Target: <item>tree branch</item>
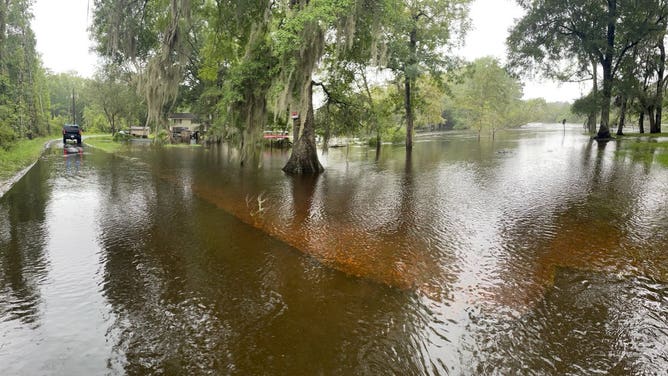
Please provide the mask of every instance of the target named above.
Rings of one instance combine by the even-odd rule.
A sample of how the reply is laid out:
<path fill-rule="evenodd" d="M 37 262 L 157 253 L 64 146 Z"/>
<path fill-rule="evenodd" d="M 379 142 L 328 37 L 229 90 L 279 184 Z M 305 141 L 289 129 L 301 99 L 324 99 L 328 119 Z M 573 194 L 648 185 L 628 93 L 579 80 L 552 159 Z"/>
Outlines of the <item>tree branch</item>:
<path fill-rule="evenodd" d="M 330 104 L 334 104 L 343 107 L 348 107 L 351 105 L 348 103 L 335 98 L 327 88 L 324 83 L 320 82 L 312 81 L 312 85 L 314 86 L 318 86 L 322 89 L 325 94 L 327 98 L 327 103 Z"/>

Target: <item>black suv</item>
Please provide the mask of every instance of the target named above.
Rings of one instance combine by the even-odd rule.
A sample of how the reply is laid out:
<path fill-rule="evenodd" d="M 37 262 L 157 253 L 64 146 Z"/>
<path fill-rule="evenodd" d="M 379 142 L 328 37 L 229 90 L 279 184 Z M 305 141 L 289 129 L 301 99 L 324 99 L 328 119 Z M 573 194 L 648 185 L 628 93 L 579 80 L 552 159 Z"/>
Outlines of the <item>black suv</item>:
<path fill-rule="evenodd" d="M 76 140 L 77 144 L 77 145 L 81 145 L 81 130 L 77 124 L 71 125 L 67 124 L 63 126 L 63 143 L 66 144 L 68 139 L 69 140 Z"/>

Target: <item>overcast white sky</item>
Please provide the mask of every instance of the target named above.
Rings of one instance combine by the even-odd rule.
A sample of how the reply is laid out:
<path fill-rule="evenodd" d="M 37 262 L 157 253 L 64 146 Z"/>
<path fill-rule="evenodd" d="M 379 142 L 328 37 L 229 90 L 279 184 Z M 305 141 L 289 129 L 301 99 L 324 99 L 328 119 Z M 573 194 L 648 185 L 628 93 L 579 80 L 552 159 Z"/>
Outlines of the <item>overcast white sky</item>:
<path fill-rule="evenodd" d="M 472 28 L 467 35 L 465 45 L 460 54 L 468 60 L 490 55 L 498 58 L 505 62 L 506 50 L 505 40 L 508 34 L 508 30 L 515 24 L 515 20 L 521 17 L 523 12 L 514 0 L 474 0 L 471 6 L 470 15 L 472 22 Z M 551 81 L 530 80 L 532 81 L 524 81 L 524 99 L 542 97 L 549 101 L 572 101 L 582 96 L 582 92 L 589 92 L 591 83 L 579 84 L 570 83 L 562 84 Z"/>
<path fill-rule="evenodd" d="M 56 73 L 74 71 L 85 77 L 92 77 L 97 60 L 94 54 L 90 52 L 91 44 L 87 29 L 92 17 L 93 0 L 36 0 L 34 4 L 34 14 L 33 29 L 36 33 L 37 47 L 47 68 Z M 514 20 L 522 15 L 522 11 L 513 0 L 474 0 L 471 7 L 472 29 L 467 36 L 465 45 L 460 54 L 469 60 L 484 56 L 493 56 L 505 61 L 505 40 L 509 28 L 514 24 Z M 552 82 L 541 82 L 533 80 L 525 82 L 524 98 L 542 97 L 549 101 L 571 101 L 589 90 L 588 85 L 572 84 L 559 84 Z"/>
<path fill-rule="evenodd" d="M 37 43 L 37 48 L 41 55 L 45 67 L 56 73 L 72 71 L 77 71 L 81 76 L 92 77 L 97 60 L 95 55 L 89 51 L 92 45 L 89 39 L 87 28 L 92 16 L 93 0 L 35 0 L 33 8 L 34 19 L 32 23 L 32 27 L 36 35 Z"/>

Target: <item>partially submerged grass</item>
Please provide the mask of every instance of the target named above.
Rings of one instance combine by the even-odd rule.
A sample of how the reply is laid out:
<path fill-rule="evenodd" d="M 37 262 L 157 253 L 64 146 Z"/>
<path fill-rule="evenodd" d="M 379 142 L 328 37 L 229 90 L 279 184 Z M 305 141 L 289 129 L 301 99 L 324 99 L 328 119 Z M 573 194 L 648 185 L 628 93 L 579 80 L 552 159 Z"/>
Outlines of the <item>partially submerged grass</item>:
<path fill-rule="evenodd" d="M 96 148 L 109 153 L 114 153 L 122 149 L 127 143 L 126 141 L 115 141 L 111 135 L 107 134 L 97 134 L 93 135 L 90 135 L 85 138 L 83 142 L 91 147 Z M 159 147 L 172 148 L 192 148 L 201 147 L 201 144 L 192 144 L 184 143 L 172 144 L 167 143 L 163 144 L 158 144 Z"/>
<path fill-rule="evenodd" d="M 167 148 L 185 148 L 202 147 L 202 145 L 200 144 L 190 144 L 182 143 L 179 143 L 175 144 L 164 144 L 163 146 Z"/>
<path fill-rule="evenodd" d="M 34 163 L 41 155 L 44 149 L 44 145 L 51 139 L 47 137 L 43 137 L 30 140 L 22 140 L 13 145 L 8 151 L 0 147 L 0 180 L 5 180 L 10 178 L 20 171 Z"/>
<path fill-rule="evenodd" d="M 618 144 L 617 155 L 622 156 L 628 156 L 635 161 L 651 162 L 653 161 L 668 168 L 668 133 L 660 133 L 658 134 L 629 134 L 618 138 Z"/>
<path fill-rule="evenodd" d="M 101 150 L 110 153 L 114 153 L 118 151 L 125 146 L 123 142 L 117 142 L 113 140 L 111 135 L 93 135 L 85 138 L 84 143 L 90 146 Z"/>

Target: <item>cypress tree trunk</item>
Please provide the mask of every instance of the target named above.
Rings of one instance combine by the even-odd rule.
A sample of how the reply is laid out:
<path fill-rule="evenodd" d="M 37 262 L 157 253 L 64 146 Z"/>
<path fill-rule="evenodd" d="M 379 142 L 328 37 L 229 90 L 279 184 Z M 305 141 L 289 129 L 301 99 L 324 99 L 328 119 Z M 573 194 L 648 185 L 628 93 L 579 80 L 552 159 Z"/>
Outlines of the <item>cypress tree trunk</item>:
<path fill-rule="evenodd" d="M 650 130 L 650 133 L 661 133 L 661 124 L 662 110 L 662 106 L 658 105 L 655 112 L 655 119 L 652 126 Z"/>
<path fill-rule="evenodd" d="M 639 133 L 643 134 L 644 132 L 645 134 L 644 127 L 644 120 L 645 112 L 643 111 L 641 111 L 639 115 L 638 125 L 639 127 Z"/>
<path fill-rule="evenodd" d="M 598 132 L 595 138 L 598 139 L 606 139 L 610 138 L 609 124 L 610 108 L 610 102 L 612 95 L 612 73 L 611 64 L 604 64 L 604 76 L 602 96 L 601 115 L 601 120 Z"/>
<path fill-rule="evenodd" d="M 413 142 L 412 135 L 414 123 L 412 110 L 411 93 L 411 80 L 407 75 L 405 78 L 405 106 L 407 126 L 406 129 L 406 147 L 407 151 L 411 151 Z"/>
<path fill-rule="evenodd" d="M 619 122 L 617 132 L 616 134 L 622 136 L 623 134 L 623 128 L 625 124 L 625 120 L 628 100 L 626 96 L 625 95 L 622 99 L 621 107 L 620 111 Z"/>
<path fill-rule="evenodd" d="M 650 130 L 650 133 L 661 133 L 661 128 L 662 106 L 664 91 L 664 81 L 665 67 L 666 57 L 665 48 L 662 39 L 658 45 L 660 52 L 660 61 L 658 70 L 657 75 L 658 73 L 656 88 L 655 104 L 656 108 L 655 116 L 655 120 Z"/>
<path fill-rule="evenodd" d="M 610 139 L 609 123 L 610 107 L 610 103 L 612 96 L 613 77 L 612 64 L 614 52 L 614 45 L 617 15 L 616 10 L 616 0 L 608 0 L 608 19 L 605 52 L 601 62 L 603 70 L 603 84 L 601 114 L 601 121 L 598 133 L 595 138 L 599 140 Z"/>
<path fill-rule="evenodd" d="M 372 114 L 373 128 L 376 132 L 376 160 L 379 160 L 381 149 L 381 141 L 382 143 L 380 124 L 376 116 L 376 111 L 373 98 L 369 86 L 366 74 L 365 74 L 364 70 L 361 70 L 361 75 L 363 79 L 364 86 L 371 111 Z"/>
<path fill-rule="evenodd" d="M 590 113 L 587 120 L 587 124 L 589 133 L 592 134 L 596 132 L 597 112 L 596 108 L 593 108 Z M 593 78 L 592 97 L 597 99 L 598 93 L 598 78 L 597 74 L 598 68 L 598 63 L 595 61 L 592 62 L 593 74 Z"/>
<path fill-rule="evenodd" d="M 290 158 L 282 170 L 289 174 L 319 174 L 325 170 L 319 161 L 317 153 L 317 148 L 315 140 L 315 126 L 312 95 L 312 91 L 313 83 L 311 82 L 307 87 L 306 95 L 308 100 L 307 113 L 302 125 L 302 129 L 297 139 L 294 139 L 292 151 Z"/>
<path fill-rule="evenodd" d="M 412 107 L 412 92 L 411 94 L 412 77 L 413 73 L 408 70 L 415 68 L 411 66 L 414 64 L 414 56 L 416 55 L 417 47 L 417 30 L 414 26 L 410 33 L 409 47 L 411 54 L 409 66 L 404 68 L 405 84 L 405 105 L 407 126 L 406 133 L 406 146 L 407 152 L 411 152 L 413 144 L 413 131 L 414 121 Z M 414 16 L 415 20 L 417 21 L 418 16 Z"/>

